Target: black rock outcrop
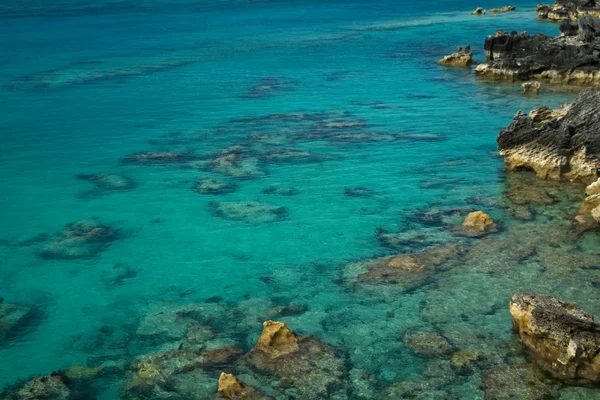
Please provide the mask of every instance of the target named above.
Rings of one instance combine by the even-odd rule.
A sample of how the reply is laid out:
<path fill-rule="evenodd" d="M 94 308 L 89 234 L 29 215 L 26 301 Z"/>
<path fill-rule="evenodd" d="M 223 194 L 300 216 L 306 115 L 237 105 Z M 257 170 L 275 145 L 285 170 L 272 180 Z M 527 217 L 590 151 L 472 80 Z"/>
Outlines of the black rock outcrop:
<path fill-rule="evenodd" d="M 600 19 L 586 16 L 581 18 L 577 29 L 567 22 L 563 28 L 565 34 L 555 37 L 550 37 L 543 34 L 530 35 L 526 32 L 519 34 L 515 32 L 508 34 L 500 31 L 494 36 L 488 36 L 485 41 L 484 48 L 488 63 L 478 65 L 475 71 L 480 76 L 490 78 L 513 81 L 523 81 L 533 79 L 543 80 L 553 84 L 594 85 L 600 85 Z"/>

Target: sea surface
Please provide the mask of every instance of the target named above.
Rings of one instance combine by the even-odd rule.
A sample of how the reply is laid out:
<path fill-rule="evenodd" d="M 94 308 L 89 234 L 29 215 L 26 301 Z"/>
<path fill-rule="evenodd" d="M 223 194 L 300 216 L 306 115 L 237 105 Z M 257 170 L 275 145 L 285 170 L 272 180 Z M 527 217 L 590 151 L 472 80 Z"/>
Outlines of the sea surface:
<path fill-rule="evenodd" d="M 556 106 L 571 100 L 575 92 L 544 87 L 540 96 L 523 96 L 519 85 L 479 81 L 470 69 L 441 68 L 435 62 L 460 46 L 471 45 L 476 59 L 484 62 L 483 41 L 497 29 L 558 35 L 558 25 L 536 21 L 534 2 L 516 1 L 516 12 L 473 17 L 471 10 L 504 5 L 490 2 L 381 0 L 165 1 L 3 1 L 0 5 L 0 296 L 3 302 L 33 307 L 26 324 L 0 341 L 0 390 L 23 380 L 78 365 L 127 365 L 138 355 L 178 347 L 183 339 L 175 333 L 144 337 L 144 330 L 168 330 L 170 326 L 149 327 L 148 316 L 195 304 L 220 305 L 231 312 L 213 316 L 218 333 L 212 341 L 248 350 L 253 346 L 266 319 L 284 321 L 298 334 L 309 334 L 341 351 L 350 369 L 370 374 L 379 394 L 401 381 L 426 381 L 427 358 L 414 353 L 402 337 L 414 330 L 439 331 L 456 349 L 473 348 L 488 362 L 434 390 L 465 399 L 484 399 L 485 374 L 514 359 L 530 362 L 514 348 L 508 302 L 512 294 L 522 290 L 549 293 L 599 316 L 597 234 L 569 238 L 568 225 L 584 194 L 582 185 L 542 183 L 525 174 L 506 174 L 496 148 L 496 135 L 518 112 L 544 104 Z M 387 284 L 364 285 L 356 281 L 352 266 L 379 256 L 424 251 L 432 245 L 462 243 L 467 253 L 409 289 Z M 457 236 L 454 229 L 469 211 L 481 209 L 493 215 L 500 232 L 481 239 Z M 123 397 L 123 380 L 118 373 L 99 380 L 88 398 L 111 399 Z M 561 399 L 600 399 L 599 391 L 561 386 L 552 394 Z M 64 239 L 79 226 L 109 231 L 109 235 L 84 243 Z M 215 179 L 225 189 L 208 194 L 195 191 L 198 179 Z M 173 159 L 151 162 L 135 155 L 146 152 L 175 152 Z M 514 190 L 535 191 L 523 201 L 515 200 Z M 279 316 L 274 306 L 299 306 Z M 526 244 L 530 247 L 520 259 L 513 255 Z M 385 241 L 383 231 L 399 241 Z M 349 398 L 363 398 L 349 390 Z"/>

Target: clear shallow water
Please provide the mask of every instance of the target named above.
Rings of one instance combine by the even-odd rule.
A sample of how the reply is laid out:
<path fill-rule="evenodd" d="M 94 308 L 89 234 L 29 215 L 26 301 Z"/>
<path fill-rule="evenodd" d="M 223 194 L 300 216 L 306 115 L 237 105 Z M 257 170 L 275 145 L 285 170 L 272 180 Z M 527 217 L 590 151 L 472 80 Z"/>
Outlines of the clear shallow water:
<path fill-rule="evenodd" d="M 547 260 L 559 259 L 541 231 L 566 229 L 570 212 L 576 211 L 582 188 L 549 188 L 562 201 L 557 205 L 540 208 L 534 221 L 517 221 L 502 207 L 507 183 L 494 148 L 497 131 L 508 124 L 517 109 L 528 110 L 542 103 L 554 106 L 570 100 L 572 93 L 547 92 L 538 98 L 522 97 L 518 86 L 478 82 L 469 70 L 440 69 L 434 62 L 460 45 L 471 44 L 481 62 L 483 39 L 496 29 L 556 33 L 558 26 L 536 22 L 531 3 L 518 3 L 519 12 L 481 17 L 470 16 L 470 8 L 498 5 L 439 2 L 435 8 L 401 2 L 180 2 L 174 3 L 74 3 L 2 6 L 0 40 L 3 44 L 0 74 L 1 211 L 0 294 L 5 302 L 38 305 L 43 313 L 36 323 L 0 348 L 0 387 L 22 379 L 81 364 L 95 365 L 102 358 L 126 364 L 136 355 L 179 345 L 177 340 L 149 344 L 135 337 L 141 320 L 150 313 L 210 299 L 237 307 L 238 328 L 222 331 L 221 340 L 248 349 L 259 334 L 266 310 L 280 304 L 307 304 L 306 313 L 280 318 L 298 333 L 308 333 L 341 349 L 352 366 L 374 374 L 382 389 L 400 380 L 422 379 L 427 360 L 413 354 L 402 341 L 403 333 L 414 329 L 439 330 L 458 348 L 479 346 L 477 332 L 497 341 L 481 350 L 501 353 L 511 336 L 506 302 L 515 290 L 543 290 L 598 313 L 593 269 L 569 268 L 568 274 Z M 466 200 L 474 196 L 487 197 L 486 208 L 505 228 L 494 243 L 481 242 L 496 252 L 478 252 L 468 260 L 442 270 L 426 284 L 406 293 L 386 285 L 366 290 L 351 283 L 345 264 L 379 255 L 423 250 L 419 242 L 392 249 L 382 245 L 374 233 L 378 227 L 390 232 L 418 230 L 444 241 L 465 241 L 446 234 L 448 227 L 427 229 L 414 211 L 471 206 Z M 49 260 L 35 256 L 44 243 L 22 246 L 17 244 L 44 232 L 50 240 L 69 223 L 94 218 L 120 230 L 119 239 L 91 259 Z M 221 218 L 212 212 L 214 201 L 259 201 L 286 209 L 284 220 L 257 224 Z M 252 179 L 241 180 L 197 168 L 207 157 L 232 145 L 245 145 L 246 166 L 257 162 Z M 145 151 L 193 152 L 201 163 L 181 165 L 133 165 L 120 162 L 124 156 Z M 130 178 L 137 186 L 127 191 L 101 191 L 75 175 L 113 172 Z M 189 189 L 202 176 L 236 182 L 236 192 L 220 195 L 201 195 Z M 446 389 L 462 398 L 482 398 L 480 370 Z M 508 257 L 511 247 L 524 241 L 539 247 L 535 257 L 521 264 Z M 283 149 L 307 150 L 313 156 L 278 163 L 267 157 L 270 151 Z M 580 243 L 561 244 L 564 254 L 594 253 L 595 235 L 587 235 Z M 119 379 L 106 381 L 98 396 L 115 398 Z M 563 388 L 561 397 L 597 398 L 598 393 Z M 266 194 L 261 191 L 271 186 L 296 189 L 293 196 Z M 362 124 L 360 128 L 321 129 L 330 121 Z M 368 197 L 345 196 L 345 188 L 368 188 Z M 269 119 L 264 116 L 304 112 L 307 118 Z M 97 337 L 108 327 L 115 332 L 110 339 Z"/>

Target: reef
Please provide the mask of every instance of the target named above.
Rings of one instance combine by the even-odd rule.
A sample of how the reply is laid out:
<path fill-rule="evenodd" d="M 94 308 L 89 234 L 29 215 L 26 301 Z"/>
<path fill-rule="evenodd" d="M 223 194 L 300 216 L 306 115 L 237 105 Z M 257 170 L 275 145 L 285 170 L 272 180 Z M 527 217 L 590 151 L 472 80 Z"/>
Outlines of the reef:
<path fill-rule="evenodd" d="M 537 108 L 528 115 L 521 111 L 517 113 L 509 127 L 500 131 L 497 139 L 500 153 L 504 158 L 506 168 L 514 170 L 532 170 L 538 177 L 547 179 L 579 181 L 589 183 L 597 179 L 600 166 L 600 95 L 592 89 L 586 89 L 579 94 L 572 104 L 553 110 L 546 107 Z"/>
<path fill-rule="evenodd" d="M 29 306 L 20 304 L 11 304 L 0 301 L 0 344 L 1 344 L 14 335 L 18 330 L 29 322 L 34 314 L 33 308 Z"/>
<path fill-rule="evenodd" d="M 192 187 L 192 190 L 198 193 L 203 194 L 211 194 L 211 195 L 232 193 L 236 191 L 237 187 L 234 183 L 226 182 L 214 179 L 208 178 L 204 178 L 197 180 Z"/>
<path fill-rule="evenodd" d="M 197 158 L 194 154 L 187 152 L 152 151 L 154 152 L 145 152 L 137 153 L 126 156 L 121 161 L 126 164 L 151 165 L 158 165 L 181 164 L 192 161 Z"/>
<path fill-rule="evenodd" d="M 442 356 L 452 353 L 453 347 L 443 336 L 436 332 L 426 331 L 413 331 L 404 335 L 403 340 L 407 347 L 408 347 L 418 355 L 427 357 Z"/>
<path fill-rule="evenodd" d="M 595 17 L 600 17 L 600 4 L 595 0 L 556 0 L 555 4 L 539 4 L 536 10 L 539 19 L 547 19 L 553 21 L 560 22 L 566 20 L 575 21 L 587 15 Z"/>
<path fill-rule="evenodd" d="M 209 156 L 209 161 L 198 164 L 198 168 L 215 173 L 226 175 L 233 178 L 243 180 L 259 178 L 265 175 L 259 160 L 251 149 L 247 147 L 239 145 L 233 145 L 215 154 Z"/>
<path fill-rule="evenodd" d="M 555 398 L 554 394 L 557 386 L 553 386 L 549 380 L 544 377 L 543 373 L 531 365 L 523 364 L 516 365 L 510 365 L 493 369 L 485 373 L 483 380 L 483 384 L 485 395 L 485 400 L 550 400 Z"/>
<path fill-rule="evenodd" d="M 586 15 L 580 20 L 577 36 L 565 35 L 550 37 L 542 34 L 530 35 L 526 32 L 519 34 L 515 32 L 508 34 L 500 31 L 494 36 L 488 36 L 485 41 L 484 48 L 488 63 L 478 65 L 475 72 L 478 76 L 500 80 L 517 81 L 539 80 L 554 84 L 562 84 L 587 86 L 600 84 L 600 58 L 595 49 L 600 45 L 600 20 Z"/>
<path fill-rule="evenodd" d="M 290 196 L 294 196 L 299 194 L 300 193 L 298 189 L 294 188 L 290 188 L 273 186 L 270 186 L 265 188 L 260 192 L 263 194 L 269 195 Z"/>
<path fill-rule="evenodd" d="M 344 188 L 344 196 L 349 197 L 367 198 L 371 198 L 375 196 L 376 192 L 372 189 L 365 187 L 346 187 L 348 188 Z"/>
<path fill-rule="evenodd" d="M 211 202 L 209 205 L 211 213 L 217 217 L 237 221 L 241 221 L 252 224 L 257 223 L 265 223 L 286 220 L 288 212 L 286 208 L 278 206 L 263 203 L 256 201 L 242 201 L 238 202 Z"/>
<path fill-rule="evenodd" d="M 473 55 L 470 49 L 470 46 L 464 47 L 466 48 L 459 47 L 455 53 L 445 56 L 440 60 L 439 59 L 438 64 L 443 66 L 460 67 L 468 67 L 476 63 L 473 59 Z"/>
<path fill-rule="evenodd" d="M 86 181 L 91 183 L 95 185 L 98 190 L 105 191 L 116 191 L 129 190 L 135 188 L 136 184 L 132 180 L 125 176 L 117 174 L 103 173 L 97 174 L 82 174 L 76 175 L 77 179 Z"/>
<path fill-rule="evenodd" d="M 117 240 L 120 236 L 120 230 L 109 226 L 100 224 L 97 220 L 85 220 L 66 225 L 65 230 L 54 237 L 51 242 L 40 248 L 37 252 L 38 256 L 45 259 L 88 259 L 95 256 L 107 248 L 112 242 Z"/>
<path fill-rule="evenodd" d="M 539 366 L 558 378 L 581 384 L 598 384 L 600 380 L 600 324 L 594 321 L 593 317 L 574 305 L 562 302 L 550 296 L 524 293 L 520 293 L 512 296 L 510 303 L 510 312 L 513 318 L 513 326 L 526 348 Z"/>

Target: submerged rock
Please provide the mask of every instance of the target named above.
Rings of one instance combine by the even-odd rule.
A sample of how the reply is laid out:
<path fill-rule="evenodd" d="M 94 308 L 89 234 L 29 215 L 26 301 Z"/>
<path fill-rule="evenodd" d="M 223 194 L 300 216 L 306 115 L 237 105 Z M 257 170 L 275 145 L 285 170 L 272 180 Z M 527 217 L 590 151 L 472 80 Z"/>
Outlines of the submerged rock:
<path fill-rule="evenodd" d="M 123 162 L 128 164 L 153 165 L 182 164 L 193 160 L 196 158 L 192 153 L 184 152 L 173 152 L 164 151 L 160 152 L 144 152 L 132 154 L 127 156 L 122 159 Z"/>
<path fill-rule="evenodd" d="M 14 388 L 9 388 L 2 393 L 0 393 L 0 398 L 4 399 L 19 400 L 67 400 L 71 398 L 71 394 L 69 389 L 62 379 L 61 375 L 56 374 L 46 376 L 38 377 L 25 382 L 22 386 L 18 386 Z"/>
<path fill-rule="evenodd" d="M 37 255 L 42 258 L 49 259 L 88 259 L 93 257 L 108 247 L 111 243 L 119 238 L 119 230 L 106 225 L 102 225 L 94 220 L 84 220 L 76 223 L 68 224 L 63 232 L 54 237 L 52 241 L 37 251 Z"/>
<path fill-rule="evenodd" d="M 81 174 L 77 175 L 77 179 L 83 180 L 91 183 L 95 185 L 98 190 L 107 191 L 118 191 L 129 190 L 135 188 L 135 183 L 130 179 L 122 175 L 116 174 L 102 173 L 97 174 Z"/>
<path fill-rule="evenodd" d="M 257 84 L 249 88 L 245 94 L 240 97 L 245 98 L 249 98 L 253 99 L 270 97 L 276 94 L 291 91 L 297 86 L 298 82 L 288 79 L 276 77 L 264 77 L 266 78 L 261 78 Z"/>
<path fill-rule="evenodd" d="M 9 337 L 20 327 L 24 326 L 31 317 L 33 313 L 32 307 L 24 305 L 4 303 L 0 301 L 0 344 Z"/>
<path fill-rule="evenodd" d="M 245 180 L 258 178 L 264 176 L 265 174 L 260 165 L 260 162 L 256 155 L 248 148 L 243 146 L 235 145 L 227 148 L 211 156 L 210 161 L 199 164 L 199 168 L 205 170 L 226 175 L 236 179 Z"/>
<path fill-rule="evenodd" d="M 473 55 L 470 49 L 470 45 L 465 48 L 459 47 L 457 52 L 446 56 L 442 59 L 438 61 L 438 64 L 443 66 L 462 67 L 468 67 L 474 64 Z"/>
<path fill-rule="evenodd" d="M 288 328 L 286 324 L 267 320 L 264 324 L 263 332 L 254 348 L 246 356 L 246 361 L 254 370 L 266 375 L 278 377 L 282 386 L 294 388 L 294 398 L 302 399 L 335 398 L 336 394 L 345 392 L 343 381 L 347 366 L 332 347 L 309 336 L 298 336 Z"/>
<path fill-rule="evenodd" d="M 382 257 L 357 263 L 351 264 L 345 267 L 348 275 L 348 280 L 352 280 L 354 274 L 358 274 L 355 278 L 357 283 L 362 284 L 389 284 L 397 286 L 399 289 L 407 291 L 414 289 L 427 283 L 437 268 L 448 261 L 459 258 L 463 249 L 462 245 L 458 244 L 448 244 L 434 247 L 421 253 L 407 254 L 401 254 L 394 256 Z"/>
<path fill-rule="evenodd" d="M 483 381 L 483 385 L 485 393 L 485 400 L 551 400 L 556 398 L 555 393 L 556 387 L 552 386 L 542 373 L 529 365 L 511 365 L 488 371 L 484 376 Z"/>
<path fill-rule="evenodd" d="M 527 33 L 518 34 L 514 32 L 510 34 L 501 34 L 497 36 L 488 36 L 483 46 L 488 59 L 487 63 L 478 65 L 475 71 L 478 76 L 511 81 L 542 80 L 552 84 L 594 85 L 600 84 L 600 58 L 595 49 L 600 43 L 600 21 L 587 15 L 579 22 L 579 33 L 576 37 L 561 35 L 554 38 L 541 34 L 531 36 Z"/>
<path fill-rule="evenodd" d="M 595 90 L 587 89 L 582 91 L 569 107 L 562 108 L 557 112 L 546 108 L 533 110 L 529 117 L 521 111 L 517 113 L 509 127 L 500 131 L 497 139 L 500 153 L 504 157 L 506 168 L 517 170 L 525 169 L 534 171 L 538 177 L 558 180 L 565 179 L 576 181 L 590 182 L 597 179 L 600 166 L 600 96 Z"/>
<path fill-rule="evenodd" d="M 478 237 L 495 232 L 498 230 L 497 226 L 491 217 L 483 211 L 478 211 L 469 213 L 459 228 L 455 230 L 455 234 L 471 237 Z"/>
<path fill-rule="evenodd" d="M 287 217 L 287 208 L 267 204 L 255 201 L 241 201 L 239 202 L 212 202 L 209 204 L 211 212 L 214 216 L 235 221 L 241 221 L 252 224 L 257 223 L 265 223 L 285 220 Z"/>
<path fill-rule="evenodd" d="M 207 178 L 201 178 L 192 186 L 192 190 L 198 193 L 203 194 L 225 194 L 234 192 L 238 187 L 233 183 L 221 181 L 215 179 Z"/>
<path fill-rule="evenodd" d="M 369 188 L 360 186 L 361 187 L 350 187 L 344 188 L 344 196 L 348 197 L 369 198 L 375 196 L 376 192 L 373 190 Z"/>
<path fill-rule="evenodd" d="M 600 17 L 600 3 L 595 0 L 556 0 L 555 4 L 538 4 L 536 10 L 539 19 L 546 19 L 554 21 L 561 21 L 565 20 L 575 21 L 584 16 L 589 15 L 596 17 Z"/>
<path fill-rule="evenodd" d="M 415 331 L 405 334 L 403 339 L 405 344 L 418 355 L 429 357 L 442 356 L 451 353 L 453 349 L 452 345 L 441 335 L 437 332 L 425 331 Z"/>
<path fill-rule="evenodd" d="M 289 188 L 273 186 L 271 186 L 266 188 L 261 191 L 262 194 L 272 195 L 287 196 L 294 196 L 300 193 L 298 189 L 294 188 Z"/>
<path fill-rule="evenodd" d="M 534 359 L 542 368 L 558 378 L 581 384 L 600 384 L 600 324 L 594 321 L 593 317 L 574 305 L 562 302 L 550 296 L 530 294 L 514 294 L 510 302 L 510 311 L 513 318 L 513 327 Z"/>
<path fill-rule="evenodd" d="M 263 395 L 255 389 L 236 378 L 236 376 L 232 374 L 221 373 L 218 382 L 218 394 L 224 398 L 232 400 L 266 400 L 270 398 Z"/>

